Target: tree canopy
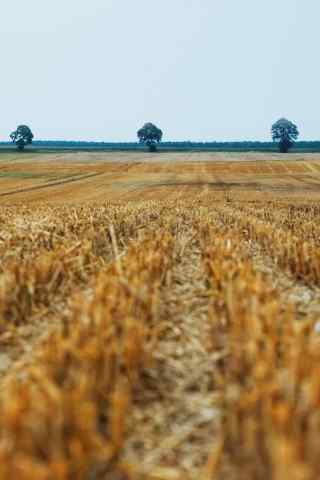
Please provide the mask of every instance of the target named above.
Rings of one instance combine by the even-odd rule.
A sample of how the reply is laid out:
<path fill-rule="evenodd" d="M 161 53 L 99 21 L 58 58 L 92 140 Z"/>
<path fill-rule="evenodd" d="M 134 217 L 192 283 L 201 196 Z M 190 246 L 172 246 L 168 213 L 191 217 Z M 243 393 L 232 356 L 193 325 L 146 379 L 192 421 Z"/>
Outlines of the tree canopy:
<path fill-rule="evenodd" d="M 19 150 L 24 150 L 25 146 L 32 143 L 34 136 L 31 130 L 28 126 L 24 125 L 21 125 L 17 127 L 16 131 L 12 132 L 10 135 L 11 140 L 16 144 Z"/>
<path fill-rule="evenodd" d="M 298 129 L 296 125 L 290 121 L 284 118 L 281 118 L 273 125 L 271 130 L 273 142 L 278 141 L 279 143 L 279 150 L 283 153 L 287 153 L 292 146 L 293 146 L 299 135 Z"/>
<path fill-rule="evenodd" d="M 137 133 L 138 138 L 141 143 L 144 143 L 148 146 L 150 151 L 156 151 L 157 147 L 156 146 L 157 143 L 161 142 L 163 135 L 163 133 L 158 127 L 151 123 L 146 123 Z"/>

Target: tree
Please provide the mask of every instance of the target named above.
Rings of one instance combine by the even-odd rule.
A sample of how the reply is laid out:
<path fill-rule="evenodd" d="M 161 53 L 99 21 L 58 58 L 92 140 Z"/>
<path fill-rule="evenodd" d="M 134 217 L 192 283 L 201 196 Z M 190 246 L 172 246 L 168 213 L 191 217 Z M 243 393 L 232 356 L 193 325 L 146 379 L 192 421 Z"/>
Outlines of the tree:
<path fill-rule="evenodd" d="M 137 133 L 138 138 L 141 143 L 145 143 L 149 148 L 150 153 L 151 152 L 155 152 L 157 149 L 157 143 L 161 142 L 163 134 L 163 132 L 157 127 L 154 124 L 150 123 L 146 123 Z"/>
<path fill-rule="evenodd" d="M 279 143 L 279 149 L 281 153 L 287 153 L 292 147 L 299 136 L 299 132 L 297 126 L 293 123 L 285 118 L 281 118 L 273 125 L 271 130 L 273 142 L 278 141 Z"/>
<path fill-rule="evenodd" d="M 19 125 L 21 126 L 18 126 L 16 131 L 13 132 L 9 135 L 12 140 L 17 146 L 18 150 L 22 151 L 25 147 L 27 145 L 31 144 L 34 137 L 34 136 L 31 130 L 28 126 L 24 125 Z"/>

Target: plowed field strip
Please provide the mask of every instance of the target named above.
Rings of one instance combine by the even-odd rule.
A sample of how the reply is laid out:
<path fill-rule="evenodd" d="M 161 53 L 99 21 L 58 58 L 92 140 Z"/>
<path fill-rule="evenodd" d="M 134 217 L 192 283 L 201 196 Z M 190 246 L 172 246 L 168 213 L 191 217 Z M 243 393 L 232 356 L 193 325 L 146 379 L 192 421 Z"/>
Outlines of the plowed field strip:
<path fill-rule="evenodd" d="M 62 185 L 70 183 L 79 182 L 77 181 L 83 180 L 102 175 L 102 173 L 93 173 L 91 174 L 83 175 L 68 179 L 47 183 L 43 185 L 38 185 L 33 187 L 23 188 L 7 192 L 2 192 L 0 193 L 0 197 L 3 197 L 21 193 L 25 193 L 37 190 L 47 189 L 55 186 Z"/>
<path fill-rule="evenodd" d="M 210 353 L 208 347 L 210 328 L 208 318 L 208 298 L 205 282 L 205 276 L 201 260 L 198 231 L 191 227 L 177 235 L 175 248 L 176 258 L 169 275 L 170 283 L 162 289 L 161 298 L 162 312 L 161 316 L 162 320 L 158 327 L 162 332 L 154 356 L 155 364 L 153 368 L 146 371 L 145 387 L 131 413 L 131 433 L 127 442 L 125 458 L 131 463 L 138 465 L 147 478 L 155 478 L 156 474 L 161 478 L 167 478 L 165 472 L 171 472 L 172 478 L 199 478 L 199 473 L 206 463 L 213 443 L 215 431 L 219 422 L 220 413 L 216 406 L 216 400 L 213 388 L 212 375 L 215 364 L 214 352 Z"/>
<path fill-rule="evenodd" d="M 295 161 L 275 161 L 276 155 L 265 156 L 258 154 L 239 155 L 199 153 L 162 153 L 155 156 L 139 153 L 94 153 L 82 152 L 78 153 L 59 154 L 55 160 L 52 154 L 43 154 L 37 157 L 25 156 L 25 160 L 1 163 L 2 172 L 9 174 L 6 187 L 6 178 L 1 178 L 0 198 L 6 199 L 8 204 L 22 201 L 26 203 L 42 202 L 51 203 L 100 202 L 106 199 L 111 200 L 129 199 L 132 191 L 132 199 L 143 198 L 144 191 L 149 198 L 154 194 L 154 198 L 163 198 L 162 188 L 173 189 L 185 187 L 217 192 L 223 195 L 231 190 L 239 198 L 246 193 L 261 200 L 267 198 L 260 195 L 278 196 L 283 198 L 287 194 L 292 196 L 305 193 L 316 196 L 320 193 L 317 181 L 319 172 L 308 180 L 311 162 L 300 157 Z M 22 179 L 20 188 L 13 184 L 10 175 L 30 175 L 33 171 L 35 175 L 51 176 L 56 174 L 61 176 L 79 172 L 79 176 L 57 181 L 48 181 L 43 185 L 35 178 L 33 186 L 29 177 L 25 186 Z M 316 156 L 311 166 L 316 170 L 319 160 Z"/>

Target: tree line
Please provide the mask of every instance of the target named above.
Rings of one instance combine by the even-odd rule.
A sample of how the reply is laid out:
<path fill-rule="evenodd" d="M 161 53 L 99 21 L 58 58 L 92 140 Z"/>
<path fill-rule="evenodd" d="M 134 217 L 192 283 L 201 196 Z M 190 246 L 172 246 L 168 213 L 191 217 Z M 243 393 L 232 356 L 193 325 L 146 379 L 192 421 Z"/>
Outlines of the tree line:
<path fill-rule="evenodd" d="M 277 143 L 280 153 L 287 153 L 293 146 L 299 135 L 298 127 L 292 122 L 284 118 L 281 118 L 271 126 L 271 134 L 273 142 Z M 157 145 L 162 141 L 163 135 L 162 130 L 152 123 L 148 122 L 138 130 L 137 135 L 140 143 L 146 145 L 150 152 L 157 152 Z M 19 151 L 23 151 L 26 146 L 32 144 L 34 136 L 30 128 L 26 125 L 19 125 L 15 131 L 10 134 L 11 139 Z M 175 143 L 180 143 L 185 146 L 188 144 L 192 144 L 192 142 L 172 142 Z M 254 144 L 256 142 L 242 142 L 245 143 L 250 143 Z M 227 142 L 231 144 L 234 142 Z"/>

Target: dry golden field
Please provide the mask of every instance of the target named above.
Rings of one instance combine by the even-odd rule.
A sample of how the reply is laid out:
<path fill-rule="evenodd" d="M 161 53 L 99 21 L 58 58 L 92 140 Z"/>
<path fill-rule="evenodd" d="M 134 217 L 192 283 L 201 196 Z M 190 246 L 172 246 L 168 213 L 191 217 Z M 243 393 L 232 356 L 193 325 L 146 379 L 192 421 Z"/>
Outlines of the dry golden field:
<path fill-rule="evenodd" d="M 292 155 L 188 153 L 158 154 L 84 153 L 0 154 L 0 479 L 47 480 L 312 480 L 320 478 L 320 155 Z"/>

